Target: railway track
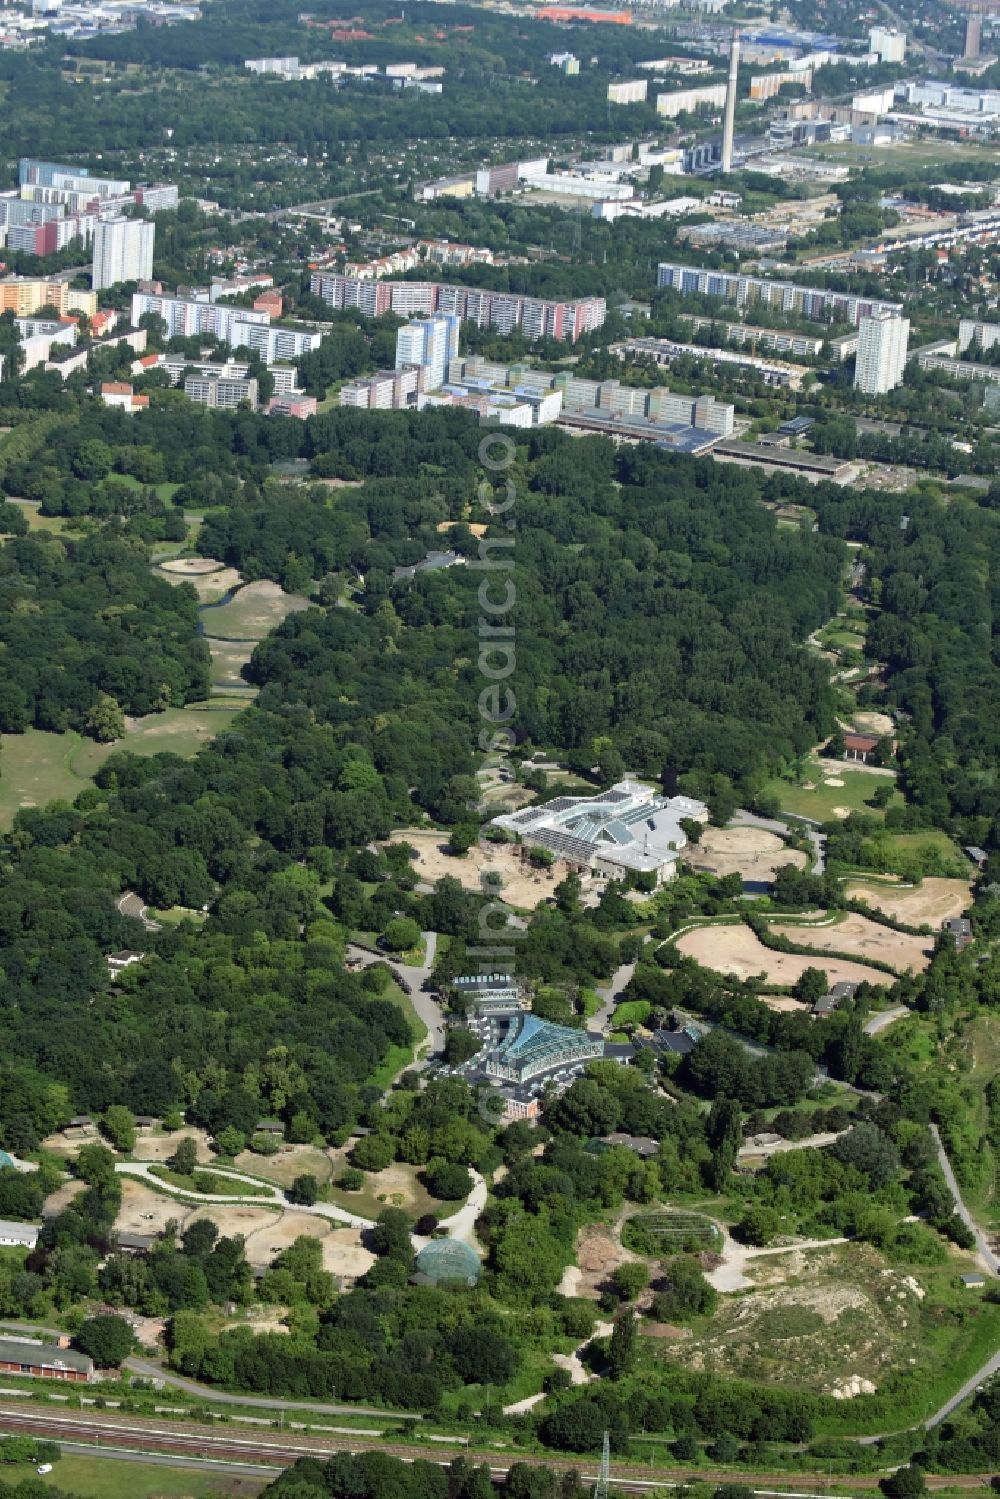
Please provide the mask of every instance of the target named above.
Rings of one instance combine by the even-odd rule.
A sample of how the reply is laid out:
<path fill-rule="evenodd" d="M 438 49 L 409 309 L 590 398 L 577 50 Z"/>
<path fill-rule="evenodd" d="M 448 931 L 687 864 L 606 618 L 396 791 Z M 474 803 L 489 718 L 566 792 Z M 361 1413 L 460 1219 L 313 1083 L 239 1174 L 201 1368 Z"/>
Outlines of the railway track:
<path fill-rule="evenodd" d="M 142 1416 L 121 1417 L 34 1411 L 0 1405 L 0 1431 L 119 1450 L 140 1451 L 211 1461 L 273 1467 L 276 1472 L 304 1456 L 323 1457 L 337 1451 L 379 1450 L 409 1462 L 421 1460 L 447 1465 L 458 1453 L 411 1443 L 362 1438 L 278 1433 L 244 1435 L 220 1433 L 218 1427 L 196 1422 L 170 1423 Z M 833 1486 L 829 1475 L 725 1469 L 677 1469 L 626 1462 L 613 1464 L 613 1482 L 618 1490 L 641 1493 L 691 1482 L 692 1476 L 711 1483 L 744 1483 L 760 1495 L 787 1495 L 805 1499 L 825 1499 L 823 1489 Z M 585 1482 L 597 1478 L 594 1459 L 517 1453 L 508 1458 L 487 1457 L 494 1477 L 504 1478 L 512 1461 L 577 1471 Z M 929 1476 L 928 1488 L 979 1489 L 989 1486 L 990 1474 Z M 835 1488 L 863 1494 L 877 1490 L 878 1474 L 838 1476 Z M 462 1449 L 473 1461 L 477 1454 Z"/>

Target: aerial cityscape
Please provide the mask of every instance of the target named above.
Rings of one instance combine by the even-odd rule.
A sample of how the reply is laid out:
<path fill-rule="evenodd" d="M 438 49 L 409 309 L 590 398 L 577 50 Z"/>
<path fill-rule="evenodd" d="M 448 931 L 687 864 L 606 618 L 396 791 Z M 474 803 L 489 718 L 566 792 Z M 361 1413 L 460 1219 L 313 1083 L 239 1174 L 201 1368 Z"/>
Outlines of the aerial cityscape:
<path fill-rule="evenodd" d="M 1000 1478 L 1000 0 L 595 0 L 365 0 L 8 0 L 0 35 L 0 1499 L 491 1499 L 584 1499 L 674 1490 L 687 1499 L 988 1499 Z"/>

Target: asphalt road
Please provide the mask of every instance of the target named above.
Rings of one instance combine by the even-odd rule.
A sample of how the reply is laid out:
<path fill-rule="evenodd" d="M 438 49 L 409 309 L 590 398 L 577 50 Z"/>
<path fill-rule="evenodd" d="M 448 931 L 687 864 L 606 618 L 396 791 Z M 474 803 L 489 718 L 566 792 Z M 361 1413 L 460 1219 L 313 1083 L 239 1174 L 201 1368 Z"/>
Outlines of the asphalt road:
<path fill-rule="evenodd" d="M 898 1006 L 872 1016 L 864 1023 L 863 1028 L 864 1033 L 870 1036 L 875 1036 L 911 1012 L 904 1006 Z"/>
<path fill-rule="evenodd" d="M 938 1160 L 953 1198 L 956 1212 L 975 1237 L 977 1249 L 986 1266 L 994 1274 L 1000 1273 L 1000 1260 L 991 1248 L 985 1235 L 974 1219 L 963 1201 L 957 1181 L 943 1145 L 938 1128 L 935 1124 L 930 1124 L 930 1130 L 935 1142 Z"/>

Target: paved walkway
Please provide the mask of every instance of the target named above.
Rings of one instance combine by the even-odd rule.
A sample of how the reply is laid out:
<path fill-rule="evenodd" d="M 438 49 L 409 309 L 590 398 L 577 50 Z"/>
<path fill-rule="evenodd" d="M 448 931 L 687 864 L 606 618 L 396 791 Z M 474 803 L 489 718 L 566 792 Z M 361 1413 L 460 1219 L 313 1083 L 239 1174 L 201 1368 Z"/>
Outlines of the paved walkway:
<path fill-rule="evenodd" d="M 596 990 L 602 1001 L 600 1009 L 587 1021 L 587 1030 L 602 1033 L 610 1027 L 612 1017 L 621 993 L 632 979 L 636 966 L 633 962 L 621 966 L 615 971 L 608 987 Z"/>
<path fill-rule="evenodd" d="M 159 1163 L 116 1161 L 115 1171 L 128 1177 L 145 1181 L 152 1189 L 174 1198 L 180 1203 L 192 1207 L 205 1204 L 235 1206 L 264 1206 L 291 1210 L 326 1218 L 337 1224 L 362 1230 L 373 1227 L 373 1222 L 332 1204 L 320 1202 L 310 1206 L 289 1203 L 282 1189 L 231 1169 L 209 1166 L 204 1169 L 254 1187 L 255 1194 L 235 1195 L 190 1192 L 177 1188 L 155 1175 L 151 1168 Z"/>
<path fill-rule="evenodd" d="M 425 957 L 422 965 L 406 965 L 386 955 L 351 943 L 347 945 L 347 957 L 352 961 L 366 967 L 382 961 L 404 982 L 415 1010 L 428 1032 L 425 1053 L 407 1070 L 414 1070 L 426 1065 L 432 1058 L 441 1056 L 444 1050 L 445 1030 L 442 1008 L 438 1000 L 423 987 L 429 980 L 435 959 L 437 940 L 437 932 L 427 931 L 422 934 L 425 945 Z"/>
<path fill-rule="evenodd" d="M 863 1028 L 864 1033 L 870 1036 L 875 1036 L 911 1012 L 904 1006 L 898 1006 L 872 1016 L 864 1023 Z"/>
<path fill-rule="evenodd" d="M 994 1274 L 1000 1273 L 1000 1259 L 992 1250 L 984 1232 L 974 1219 L 963 1201 L 957 1181 L 942 1142 L 938 1128 L 934 1123 L 929 1126 L 935 1143 L 939 1163 L 952 1196 L 956 1212 L 972 1233 L 982 1262 Z"/>

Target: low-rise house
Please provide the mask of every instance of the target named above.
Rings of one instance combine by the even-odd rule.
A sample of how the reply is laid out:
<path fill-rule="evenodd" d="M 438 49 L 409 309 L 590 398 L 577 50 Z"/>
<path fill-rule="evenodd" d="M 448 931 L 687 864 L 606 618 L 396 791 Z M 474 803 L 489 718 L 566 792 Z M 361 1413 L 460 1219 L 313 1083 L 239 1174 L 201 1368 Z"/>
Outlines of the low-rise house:
<path fill-rule="evenodd" d="M 833 985 L 827 994 L 820 997 L 814 1004 L 811 1012 L 814 1017 L 822 1018 L 830 1015 L 846 1000 L 853 999 L 858 986 L 856 983 L 841 981 Z"/>
<path fill-rule="evenodd" d="M 651 1137 L 643 1137 L 621 1132 L 616 1132 L 602 1137 L 602 1143 L 611 1146 L 625 1147 L 644 1159 L 651 1159 L 659 1153 L 659 1142 Z"/>
<path fill-rule="evenodd" d="M 956 949 L 960 952 L 972 943 L 973 935 L 970 918 L 964 917 L 957 917 L 945 921 L 942 925 L 942 930 L 951 934 L 954 940 Z"/>
<path fill-rule="evenodd" d="M 40 1230 L 39 1226 L 27 1223 L 0 1220 L 0 1248 L 14 1247 L 31 1249 L 35 1248 Z"/>
<path fill-rule="evenodd" d="M 51 1344 L 26 1340 L 0 1338 L 0 1372 L 25 1376 L 51 1379 L 63 1382 L 85 1383 L 95 1379 L 95 1367 L 92 1359 L 87 1355 Z"/>
<path fill-rule="evenodd" d="M 125 1232 L 116 1234 L 117 1249 L 121 1253 L 130 1257 L 144 1257 L 151 1252 L 156 1241 L 157 1236 Z"/>

